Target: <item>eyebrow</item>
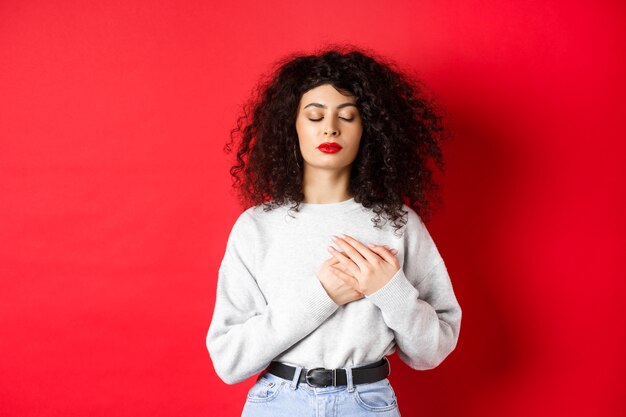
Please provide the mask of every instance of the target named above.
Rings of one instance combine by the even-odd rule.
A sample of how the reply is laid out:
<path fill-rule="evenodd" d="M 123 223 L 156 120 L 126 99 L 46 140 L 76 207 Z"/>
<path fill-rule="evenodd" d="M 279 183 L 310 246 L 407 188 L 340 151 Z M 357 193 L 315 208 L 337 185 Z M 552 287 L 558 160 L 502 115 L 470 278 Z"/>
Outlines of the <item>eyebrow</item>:
<path fill-rule="evenodd" d="M 326 109 L 328 107 L 324 105 L 319 103 L 310 103 L 304 107 L 303 110 L 310 106 L 319 107 L 317 108 L 322 108 Z M 358 109 L 358 107 L 353 103 L 344 103 L 337 106 L 338 110 L 339 109 L 349 106 L 353 106 Z"/>

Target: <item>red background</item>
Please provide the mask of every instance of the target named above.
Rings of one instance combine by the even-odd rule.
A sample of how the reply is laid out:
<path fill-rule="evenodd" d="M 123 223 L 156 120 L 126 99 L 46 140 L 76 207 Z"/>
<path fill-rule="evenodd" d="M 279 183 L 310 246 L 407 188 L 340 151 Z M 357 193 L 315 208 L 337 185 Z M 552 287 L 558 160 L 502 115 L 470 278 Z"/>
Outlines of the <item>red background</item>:
<path fill-rule="evenodd" d="M 625 390 L 624 214 L 625 8 L 617 1 L 462 1 L 337 2 L 333 1 L 248 2 L 148 1 L 104 2 L 3 1 L 0 5 L 0 327 L 0 414 L 4 416 L 238 416 L 253 379 L 226 386 L 214 373 L 204 342 L 212 313 L 217 273 L 231 225 L 241 211 L 230 189 L 229 158 L 221 152 L 243 101 L 274 60 L 292 51 L 309 51 L 327 42 L 350 42 L 376 50 L 419 74 L 447 110 L 447 124 L 456 137 L 446 145 L 447 169 L 442 177 L 444 205 L 428 226 L 448 266 L 464 315 L 458 348 L 434 371 L 414 371 L 392 355 L 392 380 L 403 416 L 626 416 Z"/>

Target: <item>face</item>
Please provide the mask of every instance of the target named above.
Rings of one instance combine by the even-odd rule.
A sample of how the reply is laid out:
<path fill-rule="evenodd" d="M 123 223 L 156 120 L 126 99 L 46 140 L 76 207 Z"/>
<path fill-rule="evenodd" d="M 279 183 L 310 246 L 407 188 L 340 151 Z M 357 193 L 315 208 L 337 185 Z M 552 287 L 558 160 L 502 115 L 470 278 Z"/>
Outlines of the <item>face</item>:
<path fill-rule="evenodd" d="M 362 133 L 362 121 L 356 103 L 356 97 L 343 95 L 330 84 L 323 84 L 304 93 L 299 104 L 296 120 L 296 129 L 298 136 L 300 148 L 306 168 L 314 167 L 330 169 L 349 167 L 357 156 Z"/>

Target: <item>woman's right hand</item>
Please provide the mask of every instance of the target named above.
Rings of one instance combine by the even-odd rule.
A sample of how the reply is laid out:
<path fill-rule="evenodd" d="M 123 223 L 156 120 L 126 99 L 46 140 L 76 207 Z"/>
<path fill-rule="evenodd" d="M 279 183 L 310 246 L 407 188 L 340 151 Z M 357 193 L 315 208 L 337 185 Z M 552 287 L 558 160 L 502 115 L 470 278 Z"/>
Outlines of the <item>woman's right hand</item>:
<path fill-rule="evenodd" d="M 357 290 L 358 282 L 353 276 L 340 269 L 341 264 L 333 255 L 325 261 L 317 274 L 317 276 L 329 296 L 336 304 L 341 305 L 363 298 L 365 295 Z"/>

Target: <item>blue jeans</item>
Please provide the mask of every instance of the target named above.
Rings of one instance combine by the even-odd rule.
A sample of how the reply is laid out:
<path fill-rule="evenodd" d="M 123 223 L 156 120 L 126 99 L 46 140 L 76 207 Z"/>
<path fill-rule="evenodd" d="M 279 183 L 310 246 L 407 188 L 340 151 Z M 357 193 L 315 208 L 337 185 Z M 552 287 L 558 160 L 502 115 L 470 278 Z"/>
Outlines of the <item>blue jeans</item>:
<path fill-rule="evenodd" d="M 262 372 L 248 392 L 241 417 L 358 417 L 362 416 L 401 417 L 395 393 L 387 378 L 373 383 L 353 384 L 351 368 L 345 368 L 347 376 L 347 385 L 322 387 L 312 387 L 305 382 L 298 382 L 302 367 L 297 367 L 292 382 L 267 372 Z"/>

